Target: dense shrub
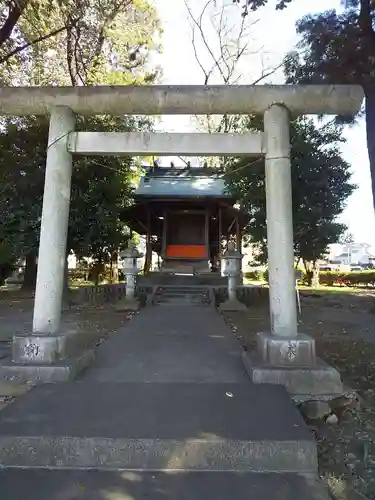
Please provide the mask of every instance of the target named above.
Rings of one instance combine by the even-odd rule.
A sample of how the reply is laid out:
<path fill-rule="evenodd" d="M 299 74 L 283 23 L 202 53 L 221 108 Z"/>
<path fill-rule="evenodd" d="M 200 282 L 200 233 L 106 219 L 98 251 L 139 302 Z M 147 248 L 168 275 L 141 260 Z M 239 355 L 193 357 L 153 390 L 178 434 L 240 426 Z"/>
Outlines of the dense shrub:
<path fill-rule="evenodd" d="M 263 273 L 263 277 L 264 281 L 267 281 L 265 282 L 269 283 L 269 274 L 268 267 Z"/>
<path fill-rule="evenodd" d="M 269 280 L 269 272 L 267 268 L 263 273 L 263 280 L 267 282 L 268 284 Z M 304 281 L 306 277 L 305 272 L 300 268 L 297 269 L 302 272 L 302 277 L 299 281 L 299 283 L 304 282 Z"/>
<path fill-rule="evenodd" d="M 328 271 L 320 272 L 320 284 L 328 286 L 350 286 L 354 287 L 365 286 L 375 286 L 375 270 L 370 270 L 368 271 L 348 272 L 344 272 Z"/>
<path fill-rule="evenodd" d="M 244 273 L 244 278 L 245 278 L 252 281 L 260 281 L 264 280 L 264 272 L 261 270 L 252 270 L 254 271 L 249 271 Z"/>
<path fill-rule="evenodd" d="M 13 273 L 16 268 L 16 267 L 13 263 L 7 262 L 9 263 L 0 263 L 0 286 L 2 286 L 5 282 L 6 278 L 8 278 Z"/>

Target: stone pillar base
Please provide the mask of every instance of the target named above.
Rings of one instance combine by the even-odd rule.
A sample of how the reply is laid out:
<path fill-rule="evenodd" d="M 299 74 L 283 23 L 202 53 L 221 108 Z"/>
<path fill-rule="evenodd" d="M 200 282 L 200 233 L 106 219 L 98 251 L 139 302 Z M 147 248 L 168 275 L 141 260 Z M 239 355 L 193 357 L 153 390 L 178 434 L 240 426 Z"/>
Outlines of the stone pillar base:
<path fill-rule="evenodd" d="M 244 352 L 242 357 L 245 368 L 250 378 L 253 383 L 266 383 L 283 385 L 295 400 L 318 399 L 329 399 L 343 393 L 343 385 L 338 371 L 317 357 L 315 353 L 315 341 L 311 337 L 301 334 L 296 337 L 279 337 L 266 333 L 259 333 L 256 352 Z"/>
<path fill-rule="evenodd" d="M 257 335 L 257 351 L 263 363 L 275 366 L 286 366 L 290 367 L 297 366 L 310 366 L 315 364 L 316 355 L 315 348 L 315 339 L 304 334 L 298 334 L 298 336 L 282 337 L 262 332 Z"/>
<path fill-rule="evenodd" d="M 131 311 L 135 312 L 139 310 L 140 309 L 140 305 L 138 300 L 134 298 L 134 299 L 127 300 L 126 298 L 117 303 L 115 307 L 117 312 L 122 312 Z"/>
<path fill-rule="evenodd" d="M 66 349 L 67 335 L 44 335 L 32 334 L 30 335 L 16 335 L 13 337 L 12 352 L 12 359 L 15 364 L 37 364 L 41 365 L 54 363 L 66 357 Z"/>
<path fill-rule="evenodd" d="M 236 299 L 231 299 L 233 300 L 228 300 L 223 303 L 219 305 L 219 310 L 222 312 L 235 312 L 246 311 L 248 310 L 246 306 L 242 303 Z"/>
<path fill-rule="evenodd" d="M 43 335 L 34 333 L 29 335 L 17 335 L 13 336 L 12 356 L 0 361 L 0 380 L 7 380 L 29 382 L 35 384 L 47 382 L 61 382 L 73 379 L 94 360 L 95 354 L 94 349 L 91 348 L 92 342 L 86 333 L 78 331 L 72 331 L 64 334 L 50 335 Z"/>

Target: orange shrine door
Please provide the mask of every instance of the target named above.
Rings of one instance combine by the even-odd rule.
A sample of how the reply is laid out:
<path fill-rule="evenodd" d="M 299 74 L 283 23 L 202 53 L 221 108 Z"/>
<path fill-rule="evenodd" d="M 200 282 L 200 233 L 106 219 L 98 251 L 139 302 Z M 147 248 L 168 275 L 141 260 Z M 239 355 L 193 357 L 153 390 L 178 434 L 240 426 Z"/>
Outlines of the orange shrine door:
<path fill-rule="evenodd" d="M 207 243 L 207 218 L 205 212 L 182 212 L 168 212 L 166 223 L 166 238 L 165 255 L 167 258 L 186 259 L 204 259 L 208 258 Z"/>

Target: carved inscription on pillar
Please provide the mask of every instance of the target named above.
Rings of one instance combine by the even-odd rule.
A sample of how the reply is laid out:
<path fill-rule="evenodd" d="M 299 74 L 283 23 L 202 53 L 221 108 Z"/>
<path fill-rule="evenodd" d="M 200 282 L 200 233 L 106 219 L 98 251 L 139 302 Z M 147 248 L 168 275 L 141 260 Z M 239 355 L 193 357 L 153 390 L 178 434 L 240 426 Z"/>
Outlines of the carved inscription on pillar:
<path fill-rule="evenodd" d="M 297 343 L 291 340 L 289 341 L 281 344 L 280 349 L 281 360 L 282 359 L 287 360 L 290 362 L 294 362 L 297 357 Z"/>
<path fill-rule="evenodd" d="M 297 356 L 297 347 L 296 342 L 294 342 L 290 341 L 288 344 L 287 357 L 291 362 L 295 360 Z"/>
<path fill-rule="evenodd" d="M 40 348 L 38 344 L 33 343 L 29 343 L 24 346 L 24 352 L 25 356 L 31 359 L 38 357 L 40 350 Z"/>

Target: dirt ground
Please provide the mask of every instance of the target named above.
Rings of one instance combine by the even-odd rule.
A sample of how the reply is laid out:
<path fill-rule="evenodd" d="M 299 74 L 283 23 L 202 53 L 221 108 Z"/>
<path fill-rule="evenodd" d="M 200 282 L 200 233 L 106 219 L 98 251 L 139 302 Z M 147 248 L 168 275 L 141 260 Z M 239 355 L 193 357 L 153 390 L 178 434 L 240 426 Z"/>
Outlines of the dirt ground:
<path fill-rule="evenodd" d="M 118 329 L 132 317 L 134 313 L 120 313 L 109 307 L 75 307 L 67 311 L 63 311 L 61 325 L 62 331 L 67 330 L 73 330 L 85 333 L 91 338 L 86 346 L 99 344 L 112 333 Z M 33 299 L 29 293 L 6 291 L 0 291 L 0 358 L 10 354 L 10 343 L 14 333 L 31 332 L 32 324 L 32 319 Z M 31 385 L 17 385 L 0 381 L 0 410 L 10 403 L 16 398 L 25 392 L 30 389 Z"/>
<path fill-rule="evenodd" d="M 346 410 L 338 415 L 338 422 L 334 424 L 327 423 L 323 420 L 320 424 L 312 426 L 318 445 L 320 474 L 329 485 L 334 499 L 341 500 L 375 500 L 375 316 L 374 312 L 375 292 L 335 293 L 312 293 L 304 292 L 302 299 L 302 314 L 300 318 L 300 331 L 316 338 L 318 355 L 340 371 L 344 384 L 349 388 L 355 389 L 359 396 L 360 404 Z M 269 316 L 267 307 L 250 308 L 248 312 L 227 314 L 226 318 L 245 348 L 254 348 L 256 332 L 269 330 Z"/>
<path fill-rule="evenodd" d="M 82 331 L 92 332 L 94 337 L 107 335 L 118 329 L 122 325 L 133 315 L 129 314 L 117 313 L 114 308 L 101 306 L 93 306 L 75 307 L 63 311 L 61 325 L 62 330 L 73 328 Z M 32 323 L 33 298 L 27 293 L 18 292 L 0 291 L 0 319 L 2 327 L 0 330 L 0 342 L 6 342 L 12 339 L 13 334 L 24 331 L 31 331 Z"/>

